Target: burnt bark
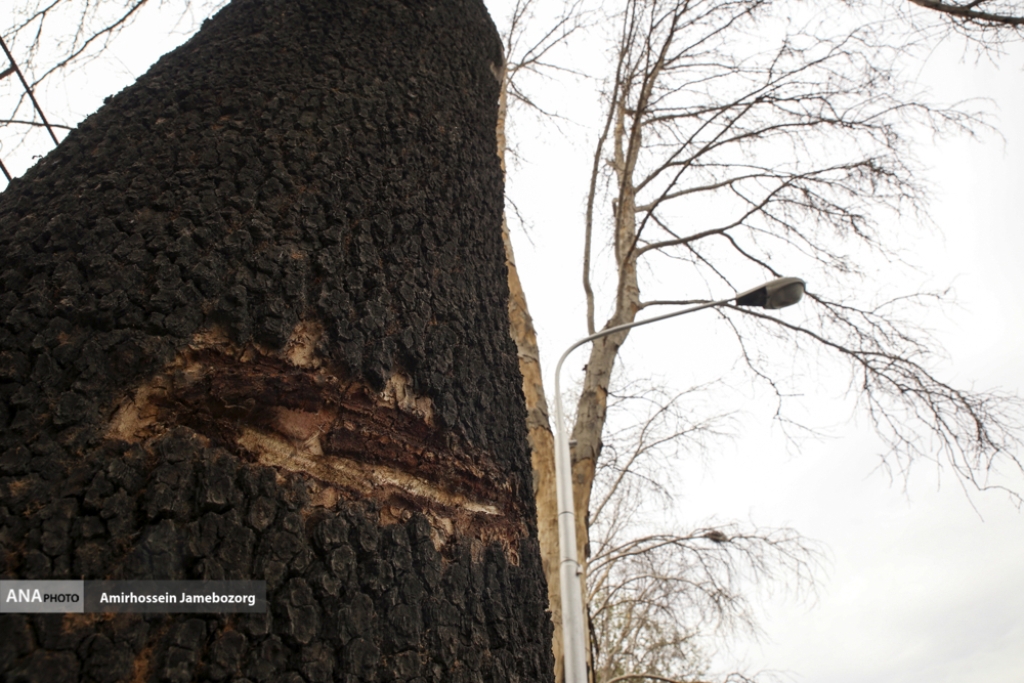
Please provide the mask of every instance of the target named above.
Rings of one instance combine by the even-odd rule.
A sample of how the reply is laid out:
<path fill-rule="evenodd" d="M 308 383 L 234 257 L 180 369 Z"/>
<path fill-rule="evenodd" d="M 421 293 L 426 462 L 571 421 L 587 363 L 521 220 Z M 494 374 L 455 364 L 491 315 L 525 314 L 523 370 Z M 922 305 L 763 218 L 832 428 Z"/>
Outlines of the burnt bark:
<path fill-rule="evenodd" d="M 4 578 L 165 579 L 265 578 L 271 607 L 267 615 L 4 615 L 0 620 L 0 678 L 12 681 L 550 681 L 553 668 L 516 349 L 509 335 L 501 224 L 502 182 L 495 137 L 501 45 L 481 3 L 471 0 L 433 3 L 312 0 L 235 0 L 188 42 L 115 97 L 0 197 L 0 571 Z"/>

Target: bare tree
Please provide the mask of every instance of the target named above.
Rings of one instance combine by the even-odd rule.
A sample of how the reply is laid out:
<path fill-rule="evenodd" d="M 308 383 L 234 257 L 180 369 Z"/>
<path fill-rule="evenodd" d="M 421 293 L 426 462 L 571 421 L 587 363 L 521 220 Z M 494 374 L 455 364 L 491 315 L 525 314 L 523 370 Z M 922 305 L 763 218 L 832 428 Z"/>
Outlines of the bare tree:
<path fill-rule="evenodd" d="M 605 682 L 630 673 L 682 680 L 708 679 L 708 657 L 704 648 L 711 636 L 743 630 L 758 631 L 750 599 L 757 584 L 786 585 L 798 591 L 812 590 L 822 551 L 791 529 L 767 529 L 731 522 L 710 522 L 680 529 L 675 494 L 680 484 L 672 474 L 681 459 L 708 456 L 716 441 L 733 435 L 732 415 L 725 414 L 694 421 L 695 406 L 706 401 L 713 386 L 697 386 L 684 391 L 670 391 L 647 381 L 634 381 L 610 394 L 609 407 L 615 427 L 606 428 L 601 462 L 598 467 L 590 516 L 591 550 L 589 561 L 588 601 L 595 680 Z"/>
<path fill-rule="evenodd" d="M 849 387 L 889 447 L 882 462 L 901 472 L 921 458 L 950 466 L 968 484 L 985 489 L 986 475 L 1000 458 L 1021 469 L 1016 454 L 1019 407 L 1012 396 L 964 391 L 941 380 L 934 366 L 941 347 L 914 320 L 918 309 L 944 297 L 940 291 L 882 298 L 867 284 L 867 264 L 879 258 L 898 266 L 904 260 L 892 222 L 927 223 L 927 192 L 914 162 L 911 137 L 918 132 L 972 134 L 986 124 L 976 112 L 932 105 L 898 78 L 898 56 L 925 36 L 891 33 L 880 23 L 798 22 L 780 4 L 761 0 L 632 1 L 619 13 L 595 24 L 617 30 L 610 40 L 613 59 L 595 146 L 584 223 L 583 284 L 587 306 L 587 334 L 631 322 L 646 308 L 707 301 L 768 278 L 800 273 L 813 283 L 803 321 L 721 308 L 720 321 L 734 332 L 747 377 L 770 388 L 777 398 L 777 418 L 788 429 L 807 429 L 789 416 L 787 396 L 795 386 L 763 350 L 773 344 L 835 362 L 849 371 Z M 701 674 L 694 638 L 709 628 L 751 623 L 744 597 L 733 580 L 744 564 L 762 578 L 791 569 L 803 582 L 813 550 L 792 530 L 747 530 L 730 523 L 653 535 L 630 524 L 639 495 L 632 485 L 656 486 L 657 476 L 641 477 L 611 449 L 616 437 L 607 430 L 610 384 L 627 332 L 596 340 L 586 363 L 572 431 L 578 553 L 586 558 L 594 634 L 592 663 L 598 680 L 610 680 L 631 670 L 687 678 Z M 686 274 L 678 280 L 680 298 L 646 294 L 668 266 Z M 631 454 L 646 453 L 640 433 Z M 601 478 L 620 472 L 611 485 Z"/>
<path fill-rule="evenodd" d="M 615 72 L 609 80 L 603 128 L 596 143 L 585 221 L 586 243 L 582 264 L 589 333 L 598 330 L 597 310 L 611 311 L 604 328 L 632 322 L 643 308 L 686 302 L 644 298 L 642 273 L 669 263 L 686 265 L 685 286 L 709 296 L 725 287 L 737 290 L 758 271 L 765 277 L 780 277 L 779 263 L 808 276 L 815 285 L 806 319 L 798 323 L 765 314 L 742 314 L 738 308 L 719 308 L 721 319 L 734 330 L 749 371 L 773 387 L 781 405 L 784 380 L 773 379 L 771 365 L 749 342 L 767 333 L 790 344 L 819 346 L 851 366 L 855 388 L 900 463 L 929 452 L 921 434 L 937 436 L 946 459 L 961 476 L 974 481 L 1014 444 L 1011 418 L 1001 397 L 964 392 L 944 383 L 929 369 L 933 341 L 899 316 L 902 308 L 933 295 L 924 294 L 871 304 L 851 294 L 864 277 L 861 258 L 869 254 L 899 262 L 901 254 L 878 222 L 880 214 L 906 219 L 924 213 L 926 194 L 917 177 L 907 134 L 916 127 L 937 133 L 970 132 L 982 123 L 977 116 L 959 110 L 930 106 L 904 87 L 893 70 L 894 50 L 877 41 L 876 27 L 867 26 L 829 36 L 824 25 L 793 31 L 775 21 L 766 3 L 754 0 L 734 2 L 630 2 L 619 18 Z M 610 376 L 627 331 L 595 341 L 588 359 L 574 429 L 574 474 L 581 487 L 577 513 L 583 520 L 600 457 Z M 607 240 L 614 259 L 607 290 L 594 287 L 595 244 Z M 753 38 L 779 31 L 770 43 Z M 736 47 L 746 35 L 750 51 Z"/>
<path fill-rule="evenodd" d="M 986 488 L 986 475 L 1000 459 L 1020 470 L 1017 455 L 1018 404 L 1009 396 L 964 391 L 943 381 L 934 368 L 938 347 L 925 330 L 914 325 L 915 307 L 943 297 L 939 292 L 876 299 L 862 293 L 871 258 L 901 264 L 903 255 L 889 227 L 893 221 L 927 221 L 927 193 L 915 166 L 910 139 L 915 131 L 970 134 L 985 124 L 975 112 L 931 105 L 899 80 L 896 50 L 881 27 L 869 23 L 850 30 L 825 22 L 801 25 L 783 20 L 767 1 L 631 1 L 615 18 L 614 64 L 605 89 L 603 123 L 597 135 L 586 207 L 583 274 L 588 334 L 634 321 L 643 309 L 713 299 L 762 279 L 801 273 L 813 284 L 803 321 L 721 307 L 718 318 L 734 333 L 747 376 L 775 392 L 779 421 L 792 428 L 786 396 L 795 386 L 761 349 L 773 343 L 835 360 L 850 371 L 850 388 L 889 447 L 884 462 L 902 472 L 921 457 L 945 464 L 970 485 Z M 571 437 L 580 557 L 586 557 L 596 637 L 594 667 L 599 679 L 608 679 L 632 666 L 651 672 L 656 663 L 605 656 L 622 652 L 674 652 L 683 676 L 693 636 L 710 616 L 745 615 L 740 594 L 728 583 L 715 580 L 745 562 L 777 562 L 800 571 L 801 540 L 790 532 L 741 532 L 737 526 L 708 527 L 682 533 L 624 536 L 616 520 L 630 518 L 623 499 L 593 496 L 609 443 L 606 425 L 611 378 L 627 331 L 596 340 L 587 359 Z M 652 281 L 670 265 L 678 272 L 682 297 L 644 296 Z"/>
<path fill-rule="evenodd" d="M 602 681 L 617 666 L 620 674 L 626 671 L 696 671 L 707 659 L 695 644 L 695 637 L 706 635 L 707 625 L 690 619 L 689 608 L 697 607 L 708 616 L 715 611 L 720 627 L 753 624 L 742 593 L 734 584 L 743 556 L 758 557 L 757 576 L 764 579 L 789 568 L 775 565 L 757 548 L 760 530 L 738 534 L 736 525 L 728 525 L 729 537 L 711 528 L 697 532 L 730 549 L 705 558 L 703 573 L 680 563 L 667 572 L 675 577 L 658 581 L 640 565 L 664 559 L 666 547 L 649 536 L 627 538 L 626 530 L 644 529 L 637 519 L 638 509 L 626 510 L 650 492 L 642 481 L 657 489 L 656 480 L 640 473 L 648 469 L 650 456 L 667 447 L 676 448 L 685 435 L 694 444 L 715 433 L 714 420 L 663 435 L 666 424 L 681 424 L 678 395 L 672 397 L 642 382 L 636 396 L 620 396 L 620 407 L 637 402 L 658 408 L 637 430 L 630 426 L 609 439 L 633 448 L 634 457 L 627 462 L 612 458 L 601 465 L 605 472 L 619 472 L 593 513 L 593 519 L 608 519 L 607 537 L 598 536 L 600 577 L 591 587 L 591 605 L 600 605 L 591 616 L 596 637 L 592 642 Z M 532 456 L 540 542 L 548 587 L 557 680 L 562 680 L 561 587 L 559 581 L 557 520 L 553 443 L 536 334 L 518 274 L 507 221 L 503 224 L 510 293 L 509 312 L 512 335 L 517 344 L 528 412 L 527 423 Z M 579 2 L 565 4 L 552 18 L 536 19 L 537 5 L 530 0 L 517 0 L 508 18 L 504 34 L 506 60 L 501 73 L 503 89 L 499 107 L 498 142 L 503 166 L 516 150 L 507 146 L 506 127 L 511 109 L 520 117 L 532 112 L 548 123 L 561 118 L 527 91 L 528 76 L 544 79 L 582 75 L 561 65 L 553 54 L 565 47 L 570 37 L 587 29 L 590 17 Z M 701 540 L 674 534 L 663 536 L 678 551 L 689 548 L 702 555 Z M 644 646 L 633 654 L 644 659 L 646 667 L 621 666 L 627 642 L 637 647 L 642 639 Z M 686 602 L 678 589 L 686 582 L 704 592 Z M 652 580 L 652 585 L 637 592 L 635 583 Z M 610 584 L 621 581 L 632 586 L 610 589 Z M 745 543 L 742 551 L 733 553 L 731 545 Z M 650 637 L 657 631 L 657 646 Z M 633 550 L 620 552 L 629 543 Z M 639 595 L 647 592 L 646 603 Z"/>

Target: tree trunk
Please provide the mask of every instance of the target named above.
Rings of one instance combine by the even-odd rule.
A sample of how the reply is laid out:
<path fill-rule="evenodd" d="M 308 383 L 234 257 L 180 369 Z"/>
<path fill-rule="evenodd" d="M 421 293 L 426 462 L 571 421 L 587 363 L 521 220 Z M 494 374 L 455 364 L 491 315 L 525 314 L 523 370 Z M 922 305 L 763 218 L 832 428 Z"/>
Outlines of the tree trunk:
<path fill-rule="evenodd" d="M 563 650 L 557 494 L 555 472 L 554 442 L 540 364 L 540 355 L 536 332 L 518 272 L 506 216 L 502 215 L 502 235 L 505 249 L 509 291 L 509 315 L 511 336 L 516 344 L 520 370 L 523 378 L 523 391 L 527 409 L 528 442 L 532 461 L 534 496 L 538 526 L 538 538 L 543 569 L 547 583 L 548 607 L 553 629 L 552 638 L 555 683 L 564 681 L 564 648 Z M 504 173 L 506 144 L 505 125 L 507 112 L 508 78 L 507 70 L 503 67 L 501 73 L 502 88 L 499 98 L 497 133 L 499 158 Z"/>
<path fill-rule="evenodd" d="M 266 579 L 270 609 L 266 615 L 3 615 L 0 619 L 0 677 L 12 681 L 366 681 L 551 681 L 551 628 L 538 546 L 520 374 L 509 327 L 501 225 L 502 178 L 494 139 L 501 45 L 482 5 L 474 0 L 417 3 L 317 0 L 236 0 L 134 85 L 112 99 L 0 198 L 0 533 L 4 579 Z"/>

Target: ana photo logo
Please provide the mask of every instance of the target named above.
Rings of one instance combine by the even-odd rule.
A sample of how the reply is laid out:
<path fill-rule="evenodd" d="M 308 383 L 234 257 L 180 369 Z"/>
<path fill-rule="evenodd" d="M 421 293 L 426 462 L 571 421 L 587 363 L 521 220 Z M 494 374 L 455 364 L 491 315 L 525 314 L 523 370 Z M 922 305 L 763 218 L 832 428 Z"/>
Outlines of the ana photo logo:
<path fill-rule="evenodd" d="M 7 613 L 78 612 L 83 612 L 84 602 L 84 581 L 26 580 L 0 580 L 0 612 Z"/>
<path fill-rule="evenodd" d="M 78 602 L 82 599 L 77 593 L 42 593 L 39 588 L 31 589 L 18 588 L 18 589 L 10 588 L 5 600 L 8 603 L 47 602 Z"/>

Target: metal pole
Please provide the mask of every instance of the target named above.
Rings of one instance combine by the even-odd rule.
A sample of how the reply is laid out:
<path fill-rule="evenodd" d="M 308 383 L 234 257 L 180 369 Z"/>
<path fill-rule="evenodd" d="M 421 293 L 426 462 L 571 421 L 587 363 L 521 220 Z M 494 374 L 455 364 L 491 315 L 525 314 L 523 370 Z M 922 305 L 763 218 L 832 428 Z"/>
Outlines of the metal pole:
<path fill-rule="evenodd" d="M 563 364 L 570 353 L 583 344 L 614 333 L 734 301 L 736 296 L 728 299 L 707 303 L 640 321 L 612 327 L 577 341 L 564 352 L 558 362 L 555 372 L 555 464 L 560 556 L 560 576 L 563 632 L 565 683 L 588 683 L 586 659 L 583 587 L 581 581 L 582 569 L 578 561 L 575 514 L 572 481 L 572 466 L 567 432 L 565 428 L 560 383 L 560 372 Z"/>

